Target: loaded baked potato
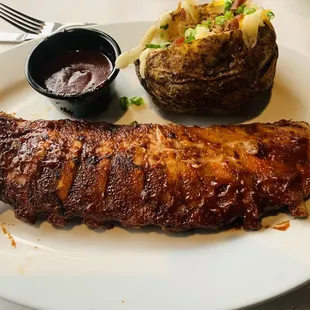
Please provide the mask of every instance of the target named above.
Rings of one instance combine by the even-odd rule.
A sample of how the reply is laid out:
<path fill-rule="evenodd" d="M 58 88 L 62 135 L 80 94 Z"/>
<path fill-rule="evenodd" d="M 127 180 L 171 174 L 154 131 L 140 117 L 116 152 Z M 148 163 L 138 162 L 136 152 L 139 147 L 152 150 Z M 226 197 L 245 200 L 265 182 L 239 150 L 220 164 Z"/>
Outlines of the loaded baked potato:
<path fill-rule="evenodd" d="M 253 1 L 235 0 L 215 0 L 209 4 L 195 5 L 192 1 L 188 0 L 180 3 L 176 11 L 163 14 L 158 22 L 149 29 L 142 39 L 139 46 L 122 54 L 117 60 L 116 65 L 120 68 L 124 68 L 134 61 L 140 82 L 152 98 L 153 102 L 163 110 L 178 113 L 206 113 L 227 114 L 238 110 L 244 105 L 249 104 L 261 93 L 271 88 L 274 80 L 278 55 L 278 50 L 275 31 L 270 21 L 274 16 L 270 10 L 264 10 Z"/>

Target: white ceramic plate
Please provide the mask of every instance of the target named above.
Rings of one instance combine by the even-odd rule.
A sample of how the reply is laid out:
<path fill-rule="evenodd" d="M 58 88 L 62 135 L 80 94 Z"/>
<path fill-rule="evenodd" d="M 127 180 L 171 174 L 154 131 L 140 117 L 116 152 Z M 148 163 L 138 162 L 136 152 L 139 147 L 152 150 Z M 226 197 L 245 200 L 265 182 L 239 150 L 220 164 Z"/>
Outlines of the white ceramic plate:
<path fill-rule="evenodd" d="M 83 226 L 77 226 L 64 229 L 57 229 L 46 223 L 36 226 L 30 226 L 15 219 L 11 208 L 0 203 L 0 221 L 16 241 L 16 249 L 11 244 L 11 240 L 0 231 L 0 297 L 35 308 L 47 310 L 72 310 L 132 309 L 137 310 L 184 309 L 234 309 L 254 304 L 281 294 L 302 284 L 310 279 L 310 220 L 290 220 L 291 226 L 286 232 L 271 229 L 264 229 L 258 232 L 229 231 L 217 233 L 205 233 L 168 235 L 156 229 L 133 231 L 117 228 L 107 231 L 92 231 Z M 101 120 L 127 124 L 132 121 L 165 123 L 173 121 L 193 125 L 210 125 L 216 123 L 262 121 L 276 121 L 283 118 L 310 121 L 309 86 L 310 59 L 287 49 L 280 48 L 280 58 L 271 101 L 260 115 L 236 118 L 179 117 L 160 114 L 148 98 L 139 84 L 132 67 L 121 73 L 117 80 L 117 91 L 119 96 L 143 95 L 147 102 L 145 107 L 131 108 L 123 115 L 116 101 Z M 36 42 L 28 42 L 0 55 L 0 110 L 28 119 L 57 119 L 65 117 L 46 100 L 30 88 L 24 78 L 24 61 Z M 149 24 L 143 23 L 130 23 L 98 27 L 116 38 L 124 50 L 136 45 Z M 273 225 L 288 219 L 286 214 L 264 220 L 263 224 Z"/>

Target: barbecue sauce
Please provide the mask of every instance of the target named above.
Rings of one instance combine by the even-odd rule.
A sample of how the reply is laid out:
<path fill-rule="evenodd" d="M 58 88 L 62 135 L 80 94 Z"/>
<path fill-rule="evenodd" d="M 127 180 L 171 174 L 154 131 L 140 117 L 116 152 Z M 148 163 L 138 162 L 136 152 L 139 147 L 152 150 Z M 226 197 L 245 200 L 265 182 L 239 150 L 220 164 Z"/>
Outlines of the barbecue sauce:
<path fill-rule="evenodd" d="M 48 90 L 54 93 L 64 95 L 75 95 L 80 94 L 97 87 L 107 79 L 113 69 L 111 61 L 103 54 L 98 51 L 84 50 L 79 51 L 70 51 L 61 55 L 50 61 L 43 67 L 42 82 L 43 86 Z"/>
<path fill-rule="evenodd" d="M 287 221 L 280 223 L 274 226 L 273 229 L 282 231 L 286 231 L 290 226 L 290 221 Z"/>

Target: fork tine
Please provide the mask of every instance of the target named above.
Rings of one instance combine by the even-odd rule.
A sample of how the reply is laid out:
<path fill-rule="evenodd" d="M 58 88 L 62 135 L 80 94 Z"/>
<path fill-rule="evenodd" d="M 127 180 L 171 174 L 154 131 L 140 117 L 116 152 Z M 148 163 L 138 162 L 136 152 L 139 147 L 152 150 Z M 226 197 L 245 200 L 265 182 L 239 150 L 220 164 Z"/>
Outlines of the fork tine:
<path fill-rule="evenodd" d="M 12 13 L 12 15 L 17 15 L 22 17 L 28 20 L 33 22 L 34 23 L 39 25 L 44 26 L 45 22 L 41 20 L 37 19 L 25 14 L 18 11 L 2 3 L 0 3 L 0 6 L 2 6 L 4 10 L 5 10 Z"/>
<path fill-rule="evenodd" d="M 7 16 L 13 18 L 17 22 L 21 21 L 20 22 L 30 26 L 35 29 L 40 29 L 44 26 L 41 24 L 39 24 L 31 21 L 8 10 L 0 5 L 0 12 Z"/>
<path fill-rule="evenodd" d="M 2 14 L 4 13 L 0 10 L 0 17 L 9 23 L 23 31 L 27 33 L 38 34 L 40 34 L 40 29 L 34 28 L 15 19 L 6 14 Z"/>

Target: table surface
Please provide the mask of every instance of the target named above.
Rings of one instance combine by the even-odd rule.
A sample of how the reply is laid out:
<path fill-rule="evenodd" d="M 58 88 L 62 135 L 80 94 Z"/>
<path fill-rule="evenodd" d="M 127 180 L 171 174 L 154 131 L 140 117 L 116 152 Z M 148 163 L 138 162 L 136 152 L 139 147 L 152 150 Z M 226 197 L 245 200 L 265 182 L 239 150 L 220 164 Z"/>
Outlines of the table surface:
<path fill-rule="evenodd" d="M 119 22 L 140 21 L 151 21 L 157 19 L 160 12 L 174 8 L 177 4 L 177 0 L 101 0 L 79 1 L 77 10 L 77 0 L 55 0 L 51 1 L 43 0 L 3 0 L 2 2 L 28 14 L 47 21 L 89 21 L 103 24 Z M 278 37 L 278 43 L 284 46 L 297 51 L 303 54 L 310 56 L 310 36 L 307 31 L 310 29 L 310 0 L 259 0 L 267 8 L 272 8 L 276 15 L 274 22 Z M 310 310 L 310 286 L 307 285 L 278 299 L 256 307 L 252 308 L 254 310 Z M 0 299 L 0 310 L 29 310 L 29 308 L 19 306 Z M 17 30 L 0 19 L 0 31 L 15 31 Z M 0 52 L 14 46 L 10 44 L 0 44 Z M 285 282 L 285 272 L 283 275 Z M 72 310 L 66 309 L 64 304 L 64 310 Z"/>

